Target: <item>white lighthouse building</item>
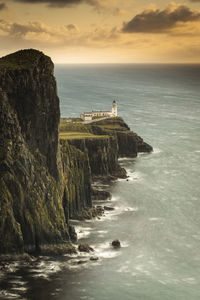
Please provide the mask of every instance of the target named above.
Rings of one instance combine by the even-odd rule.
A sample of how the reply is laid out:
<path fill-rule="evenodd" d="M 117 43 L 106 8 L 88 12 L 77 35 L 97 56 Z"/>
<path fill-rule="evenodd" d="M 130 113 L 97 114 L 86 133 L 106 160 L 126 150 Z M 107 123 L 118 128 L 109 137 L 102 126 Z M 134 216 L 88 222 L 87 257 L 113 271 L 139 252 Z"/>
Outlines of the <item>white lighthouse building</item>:
<path fill-rule="evenodd" d="M 117 117 L 117 105 L 116 101 L 113 101 L 112 106 L 112 115 L 113 117 Z"/>
<path fill-rule="evenodd" d="M 117 105 L 116 101 L 113 101 L 112 106 L 112 110 L 110 111 L 99 111 L 85 112 L 80 115 L 80 118 L 85 121 L 90 121 L 94 119 L 99 118 L 117 117 L 118 113 L 117 115 Z"/>

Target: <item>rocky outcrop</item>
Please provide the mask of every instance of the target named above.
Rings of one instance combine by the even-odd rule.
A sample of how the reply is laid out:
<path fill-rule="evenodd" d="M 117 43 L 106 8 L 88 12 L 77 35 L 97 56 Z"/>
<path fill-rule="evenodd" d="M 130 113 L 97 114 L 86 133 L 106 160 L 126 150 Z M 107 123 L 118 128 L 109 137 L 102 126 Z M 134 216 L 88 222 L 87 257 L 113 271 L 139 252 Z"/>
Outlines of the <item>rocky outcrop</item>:
<path fill-rule="evenodd" d="M 98 177 L 115 178 L 126 178 L 126 171 L 122 168 L 120 166 L 118 162 L 118 146 L 116 138 L 109 136 L 105 137 L 88 139 L 75 139 L 67 141 L 72 145 L 88 155 L 89 163 L 91 170 L 91 172 L 93 179 Z"/>
<path fill-rule="evenodd" d="M 70 239 L 76 241 L 77 237 L 74 229 L 70 225 L 70 218 L 82 219 L 102 216 L 105 209 L 99 206 L 92 207 L 92 199 L 104 199 L 111 196 L 107 191 L 95 190 L 91 185 L 93 179 L 107 179 L 126 178 L 126 171 L 118 164 L 118 156 L 136 156 L 139 151 L 151 152 L 152 148 L 143 142 L 141 138 L 131 131 L 121 118 L 113 118 L 89 125 L 79 123 L 71 125 L 70 130 L 83 133 L 79 138 L 69 138 L 65 133 L 59 143 L 58 128 L 60 118 L 59 101 L 57 94 L 56 82 L 53 73 L 53 64 L 50 58 L 38 51 L 30 49 L 17 52 L 0 59 L 0 242 L 0 253 L 39 252 L 44 251 L 52 254 L 54 250 L 58 253 L 68 250 L 73 253 L 74 249 L 69 243 Z M 69 125 L 65 125 L 63 130 L 69 130 Z"/>
<path fill-rule="evenodd" d="M 56 90 L 56 83 L 53 73 L 53 64 L 50 58 L 38 51 L 34 50 L 25 50 L 6 57 L 0 60 L 0 177 L 0 253 L 26 251 L 39 251 L 48 245 L 63 244 L 69 239 L 68 231 L 62 204 L 63 193 L 62 180 L 60 173 L 58 141 L 58 125 L 60 113 L 59 108 L 59 102 Z"/>
<path fill-rule="evenodd" d="M 121 244 L 119 240 L 118 239 L 111 242 L 113 243 L 111 244 L 113 247 L 114 248 L 120 248 L 121 246 Z"/>
<path fill-rule="evenodd" d="M 63 196 L 63 206 L 66 218 L 68 224 L 70 218 L 76 218 L 82 214 L 86 210 L 92 207 L 91 192 L 91 171 L 87 154 L 81 151 L 64 140 L 61 140 L 61 150 L 63 169 L 62 167 L 63 181 L 63 187 L 64 191 Z"/>
<path fill-rule="evenodd" d="M 151 153 L 149 152 L 153 151 L 153 149 L 150 145 L 144 142 L 142 138 L 132 131 L 130 129 L 128 126 L 121 117 L 117 117 L 115 118 L 111 118 L 104 120 L 99 121 L 92 123 L 93 125 L 91 127 L 93 132 L 104 135 L 106 134 L 116 139 L 117 146 L 118 150 L 118 157 L 136 157 L 138 153 L 143 152 Z"/>

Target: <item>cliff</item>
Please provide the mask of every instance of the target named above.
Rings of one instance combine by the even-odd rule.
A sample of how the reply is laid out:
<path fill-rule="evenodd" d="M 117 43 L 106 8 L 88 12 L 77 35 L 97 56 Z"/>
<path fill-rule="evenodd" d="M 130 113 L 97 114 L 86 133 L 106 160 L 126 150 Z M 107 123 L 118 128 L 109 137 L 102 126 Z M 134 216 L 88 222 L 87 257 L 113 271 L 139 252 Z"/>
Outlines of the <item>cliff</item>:
<path fill-rule="evenodd" d="M 97 121 L 91 124 L 85 124 L 79 119 L 60 119 L 59 100 L 57 94 L 56 82 L 53 74 L 54 68 L 51 59 L 39 51 L 30 49 L 17 52 L 0 59 L 0 241 L 0 253 L 32 252 L 49 251 L 58 245 L 62 250 L 75 251 L 70 245 L 70 239 L 75 237 L 74 231 L 70 224 L 70 218 L 82 218 L 95 216 L 96 212 L 92 205 L 92 198 L 101 196 L 101 192 L 92 190 L 92 182 L 97 179 L 107 180 L 126 177 L 126 171 L 118 164 L 118 158 L 124 156 L 135 157 L 139 151 L 151 152 L 153 148 L 145 143 L 141 138 L 131 131 L 125 122 L 120 118 L 112 118 L 102 121 Z M 105 191 L 103 197 L 110 196 Z"/>
<path fill-rule="evenodd" d="M 63 174 L 64 178 L 63 183 L 64 188 L 63 199 L 63 206 L 66 218 L 68 224 L 69 226 L 69 219 L 78 217 L 87 210 L 92 207 L 91 192 L 91 171 L 87 154 L 81 151 L 70 145 L 67 141 L 61 140 L 61 148 L 63 168 Z"/>
<path fill-rule="evenodd" d="M 59 100 L 57 96 L 56 83 L 53 73 L 53 64 L 50 58 L 38 51 L 34 50 L 23 50 L 0 59 L 0 173 L 0 253 L 26 251 L 38 251 L 46 247 L 46 245 L 63 243 L 69 239 L 68 231 L 62 204 L 63 190 L 59 167 L 58 126 L 60 116 L 59 105 Z"/>
<path fill-rule="evenodd" d="M 137 153 L 144 152 L 149 153 L 154 150 L 153 149 L 150 145 L 143 141 L 143 139 L 134 132 L 130 130 L 128 126 L 121 117 L 114 117 L 116 118 L 111 118 L 94 122 L 95 123 L 92 123 L 93 132 L 95 132 L 100 133 L 100 129 L 101 130 L 101 134 L 107 134 L 107 135 L 115 137 L 118 147 L 118 157 L 135 157 L 139 154 Z"/>
<path fill-rule="evenodd" d="M 64 144 L 64 141 L 80 150 L 87 155 L 93 179 L 104 178 L 112 179 L 119 178 L 126 178 L 126 171 L 119 165 L 118 160 L 119 157 L 136 157 L 139 152 L 150 152 L 154 149 L 151 146 L 144 142 L 142 138 L 132 131 L 130 129 L 123 119 L 119 117 L 109 118 L 93 122 L 89 124 L 81 122 L 81 120 L 72 119 L 72 122 L 69 122 L 69 119 L 61 119 L 60 130 L 60 139 Z"/>

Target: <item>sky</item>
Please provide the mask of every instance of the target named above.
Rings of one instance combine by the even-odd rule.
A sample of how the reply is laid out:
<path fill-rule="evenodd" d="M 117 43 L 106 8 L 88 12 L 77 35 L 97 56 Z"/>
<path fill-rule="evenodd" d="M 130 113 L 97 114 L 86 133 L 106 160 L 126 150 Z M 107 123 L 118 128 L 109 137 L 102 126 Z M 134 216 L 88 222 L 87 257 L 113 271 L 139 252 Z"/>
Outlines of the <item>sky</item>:
<path fill-rule="evenodd" d="M 54 63 L 200 63 L 200 0 L 173 1 L 161 0 L 67 0 L 0 0 L 0 57 L 21 49 L 34 48 L 42 51 L 51 57 Z"/>

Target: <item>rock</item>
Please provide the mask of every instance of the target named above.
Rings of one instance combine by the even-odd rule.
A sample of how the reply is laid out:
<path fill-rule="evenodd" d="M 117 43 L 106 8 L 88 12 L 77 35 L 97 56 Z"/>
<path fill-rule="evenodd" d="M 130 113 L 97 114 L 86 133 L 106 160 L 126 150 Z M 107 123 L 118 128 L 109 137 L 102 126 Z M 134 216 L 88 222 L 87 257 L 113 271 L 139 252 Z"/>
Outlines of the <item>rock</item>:
<path fill-rule="evenodd" d="M 87 260 L 80 260 L 76 262 L 78 263 L 76 264 L 83 264 L 87 263 Z"/>
<path fill-rule="evenodd" d="M 113 207 L 108 206 L 104 206 L 104 210 L 111 211 L 115 210 L 114 209 Z"/>
<path fill-rule="evenodd" d="M 0 59 L 0 171 L 0 196 L 1 200 L 0 219 L 0 235 L 1 239 L 0 248 L 0 253 L 21 253 L 25 251 L 29 253 L 39 252 L 43 246 L 47 245 L 64 243 L 69 240 L 67 224 L 62 205 L 61 164 L 59 164 L 60 159 L 59 144 L 58 127 L 60 120 L 59 100 L 57 94 L 57 89 L 55 77 L 53 75 L 53 64 L 50 58 L 36 50 L 30 49 L 17 52 Z"/>
<path fill-rule="evenodd" d="M 95 250 L 86 243 L 81 243 L 83 244 L 79 244 L 78 248 L 79 252 L 85 252 L 89 253 L 91 250 L 93 252 Z"/>
<path fill-rule="evenodd" d="M 97 217 L 98 219 L 98 217 L 103 215 L 104 213 L 104 208 L 103 207 L 98 205 L 99 206 L 94 206 L 91 211 L 92 213 L 92 217 Z"/>
<path fill-rule="evenodd" d="M 110 192 L 106 191 L 99 190 L 93 189 L 92 190 L 92 200 L 104 200 L 111 199 L 112 196 Z"/>
<path fill-rule="evenodd" d="M 96 261 L 100 259 L 96 256 L 91 256 L 90 259 L 92 261 Z"/>
<path fill-rule="evenodd" d="M 70 238 L 72 242 L 77 242 L 77 234 L 74 227 L 71 225 L 69 225 L 69 232 Z"/>
<path fill-rule="evenodd" d="M 120 242 L 117 238 L 116 240 L 112 241 L 112 246 L 115 248 L 120 248 L 121 246 Z"/>

